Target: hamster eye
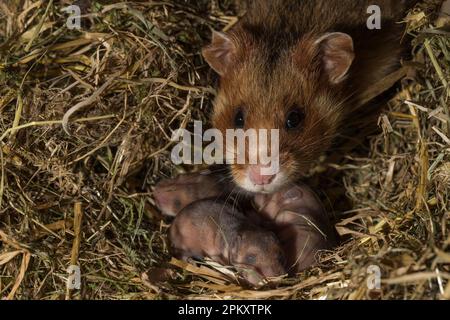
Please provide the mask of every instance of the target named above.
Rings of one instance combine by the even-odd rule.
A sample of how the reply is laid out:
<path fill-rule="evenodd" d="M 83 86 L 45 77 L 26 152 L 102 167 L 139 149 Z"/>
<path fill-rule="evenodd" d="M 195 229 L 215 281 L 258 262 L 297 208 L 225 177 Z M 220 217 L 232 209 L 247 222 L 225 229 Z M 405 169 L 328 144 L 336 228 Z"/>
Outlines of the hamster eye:
<path fill-rule="evenodd" d="M 235 127 L 235 128 L 239 129 L 243 129 L 245 125 L 245 120 L 243 111 L 240 109 L 238 109 L 235 115 L 234 123 Z"/>
<path fill-rule="evenodd" d="M 248 254 L 245 258 L 245 263 L 252 265 L 256 263 L 256 256 L 251 254 L 249 256 Z"/>
<path fill-rule="evenodd" d="M 292 130 L 298 128 L 303 121 L 304 117 L 304 113 L 299 109 L 294 109 L 288 113 L 286 121 L 286 129 L 288 130 Z"/>

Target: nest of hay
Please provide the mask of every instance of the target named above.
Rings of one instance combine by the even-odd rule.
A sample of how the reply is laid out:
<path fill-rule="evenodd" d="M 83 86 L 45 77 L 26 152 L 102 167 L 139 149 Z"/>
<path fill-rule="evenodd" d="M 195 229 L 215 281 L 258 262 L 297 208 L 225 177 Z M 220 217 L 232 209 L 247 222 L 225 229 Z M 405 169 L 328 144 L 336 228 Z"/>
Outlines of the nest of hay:
<path fill-rule="evenodd" d="M 405 28 L 412 39 L 413 71 L 396 88 L 396 93 L 379 119 L 379 130 L 361 146 L 348 152 L 343 160 L 325 162 L 315 171 L 327 173 L 327 188 L 322 189 L 338 222 L 336 228 L 343 240 L 341 247 L 322 255 L 320 265 L 291 279 L 285 279 L 275 288 L 245 289 L 230 280 L 230 275 L 214 264 L 192 265 L 171 259 L 167 249 L 168 221 L 161 218 L 152 201 L 152 188 L 156 181 L 194 168 L 174 166 L 170 160 L 171 130 L 190 126 L 193 120 L 208 121 L 214 91 L 208 70 L 200 54 L 200 48 L 208 41 L 211 29 L 227 29 L 233 25 L 242 9 L 239 1 L 218 0 L 147 2 L 75 1 L 83 10 L 81 29 L 68 29 L 68 13 L 61 10 L 69 5 L 68 1 L 6 1 L 0 1 L 0 297 L 24 299 L 202 299 L 206 298 L 311 299 L 450 299 L 450 116 L 449 102 L 450 56 L 450 32 L 436 20 L 441 1 L 423 1 L 405 19 Z M 82 276 L 81 290 L 67 290 L 69 265 L 80 265 Z M 375 270 L 381 273 L 381 288 L 369 291 L 367 282 Z M 63 115 L 74 106 L 81 107 L 68 118 L 67 133 L 63 130 Z M 345 198 L 352 210 L 341 209 L 339 204 Z"/>

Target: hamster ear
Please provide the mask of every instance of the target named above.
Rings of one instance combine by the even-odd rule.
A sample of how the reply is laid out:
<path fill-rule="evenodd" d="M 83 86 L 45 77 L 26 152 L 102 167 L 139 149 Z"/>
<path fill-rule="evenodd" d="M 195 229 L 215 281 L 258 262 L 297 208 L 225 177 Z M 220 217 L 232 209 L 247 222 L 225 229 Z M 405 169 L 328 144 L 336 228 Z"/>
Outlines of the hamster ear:
<path fill-rule="evenodd" d="M 226 34 L 214 31 L 213 30 L 212 40 L 211 44 L 203 49 L 202 52 L 203 56 L 209 65 L 221 76 L 225 74 L 231 65 L 236 55 L 236 47 L 232 40 Z"/>
<path fill-rule="evenodd" d="M 334 32 L 336 33 L 328 33 L 318 39 L 315 44 L 320 46 L 322 61 L 324 70 L 328 74 L 330 82 L 333 84 L 338 84 L 345 79 L 355 57 L 353 41 L 352 37 L 344 33 Z"/>

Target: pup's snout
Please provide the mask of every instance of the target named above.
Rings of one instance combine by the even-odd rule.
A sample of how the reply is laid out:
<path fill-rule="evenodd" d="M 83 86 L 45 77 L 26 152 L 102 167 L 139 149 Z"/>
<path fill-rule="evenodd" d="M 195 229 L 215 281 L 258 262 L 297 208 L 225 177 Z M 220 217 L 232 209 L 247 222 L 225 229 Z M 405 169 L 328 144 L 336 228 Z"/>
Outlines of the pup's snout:
<path fill-rule="evenodd" d="M 252 183 L 259 186 L 268 185 L 275 179 L 276 175 L 277 174 L 265 175 L 263 173 L 263 169 L 266 168 L 270 168 L 259 165 L 254 165 L 249 167 L 248 172 L 249 178 Z"/>

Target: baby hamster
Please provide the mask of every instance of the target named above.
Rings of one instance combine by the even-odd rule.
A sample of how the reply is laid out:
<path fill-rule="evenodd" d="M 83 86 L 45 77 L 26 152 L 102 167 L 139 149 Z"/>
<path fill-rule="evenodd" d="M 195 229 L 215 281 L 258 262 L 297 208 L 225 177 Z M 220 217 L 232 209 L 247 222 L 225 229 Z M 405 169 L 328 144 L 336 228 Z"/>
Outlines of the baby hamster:
<path fill-rule="evenodd" d="M 221 182 L 219 175 L 216 175 L 207 171 L 202 172 L 181 175 L 173 179 L 169 179 L 163 180 L 156 185 L 153 194 L 157 206 L 165 216 L 176 216 L 179 211 L 188 205 L 198 200 L 210 198 L 227 196 L 227 188 L 224 182 Z"/>
<path fill-rule="evenodd" d="M 270 195 L 259 194 L 254 197 L 255 206 L 259 214 L 271 223 L 283 247 L 286 256 L 288 272 L 293 273 L 297 273 L 311 267 L 317 263 L 316 255 L 320 250 L 331 249 L 336 245 L 336 241 L 334 231 L 320 201 L 315 195 L 312 190 L 304 185 L 295 185 Z"/>
<path fill-rule="evenodd" d="M 271 232 L 252 224 L 244 215 L 229 204 L 212 200 L 202 200 L 190 204 L 179 212 L 169 230 L 170 243 L 175 256 L 181 259 L 208 257 L 213 260 L 222 264 L 235 266 L 249 283 L 256 286 L 265 278 L 277 277 L 285 274 L 284 259 L 284 253 L 276 236 Z"/>

